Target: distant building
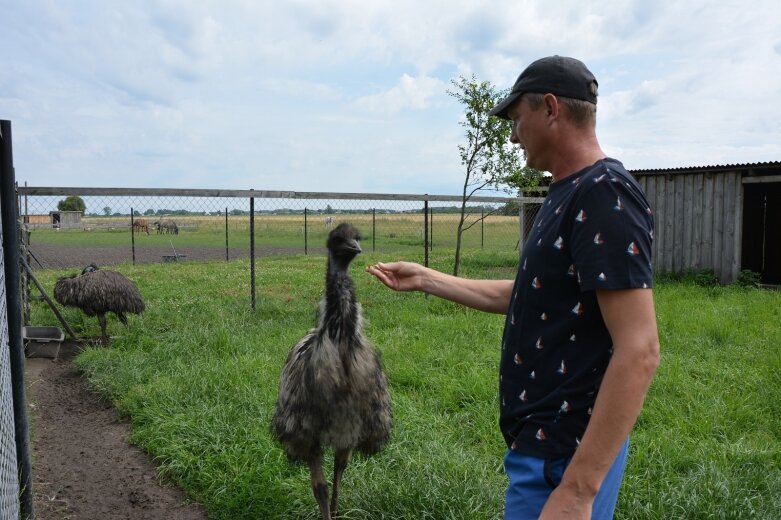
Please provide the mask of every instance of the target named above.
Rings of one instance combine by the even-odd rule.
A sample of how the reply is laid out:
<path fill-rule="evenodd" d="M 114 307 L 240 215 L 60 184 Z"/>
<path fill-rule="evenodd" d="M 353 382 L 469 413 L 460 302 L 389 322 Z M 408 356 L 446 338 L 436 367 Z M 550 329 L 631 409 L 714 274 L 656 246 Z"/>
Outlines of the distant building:
<path fill-rule="evenodd" d="M 23 222 L 33 229 L 51 228 L 58 229 L 83 229 L 82 218 L 83 213 L 80 211 L 52 211 L 47 215 L 23 215 Z"/>
<path fill-rule="evenodd" d="M 781 242 L 778 238 L 778 231 L 781 227 L 781 162 L 755 163 L 631 171 L 645 191 L 655 217 L 653 253 L 655 270 L 659 272 L 684 272 L 688 270 L 712 269 L 722 282 L 734 282 L 742 269 L 758 272 L 765 284 L 781 284 Z"/>
<path fill-rule="evenodd" d="M 781 161 L 770 162 L 661 169 L 630 170 L 644 190 L 654 215 L 653 264 L 656 273 L 683 273 L 689 271 L 712 270 L 722 283 L 730 283 L 737 280 L 741 270 L 750 270 L 760 274 L 762 283 L 772 285 L 781 285 L 781 241 L 778 237 L 781 226 Z M 540 206 L 540 202 L 526 202 L 522 204 L 521 218 L 522 226 L 521 242 L 525 244 Z M 542 189 L 524 191 L 524 195 L 530 197 L 543 197 L 547 188 L 545 182 Z"/>

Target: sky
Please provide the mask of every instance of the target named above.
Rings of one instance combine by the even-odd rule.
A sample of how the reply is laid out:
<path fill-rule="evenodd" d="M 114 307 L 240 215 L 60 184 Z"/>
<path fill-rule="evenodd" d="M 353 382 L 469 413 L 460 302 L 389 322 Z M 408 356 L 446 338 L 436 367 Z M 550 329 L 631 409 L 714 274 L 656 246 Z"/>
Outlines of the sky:
<path fill-rule="evenodd" d="M 455 78 L 472 75 L 501 89 L 509 88 L 523 69 L 537 58 L 558 53 L 583 60 L 599 80 L 597 135 L 606 153 L 622 161 L 628 169 L 669 168 L 781 160 L 781 3 L 776 0 L 740 1 L 628 1 L 446 0 L 109 1 L 0 0 L 0 119 L 11 119 L 16 180 L 30 186 L 243 189 L 324 192 L 429 194 L 458 195 L 465 179 L 457 148 L 464 143 L 463 108 L 448 92 Z"/>

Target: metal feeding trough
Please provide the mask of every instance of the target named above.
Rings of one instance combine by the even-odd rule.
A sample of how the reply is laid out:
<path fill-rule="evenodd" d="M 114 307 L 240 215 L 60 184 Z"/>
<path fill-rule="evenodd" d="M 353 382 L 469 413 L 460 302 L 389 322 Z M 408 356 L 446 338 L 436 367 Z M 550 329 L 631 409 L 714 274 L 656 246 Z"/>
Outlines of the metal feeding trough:
<path fill-rule="evenodd" d="M 162 257 L 164 262 L 176 262 L 186 258 L 187 254 L 177 254 L 175 255 L 163 255 Z"/>
<path fill-rule="evenodd" d="M 188 255 L 182 254 L 177 253 L 172 243 L 169 239 L 169 244 L 170 244 L 174 255 L 163 255 L 162 257 L 164 262 L 177 262 L 183 259 Z"/>
<path fill-rule="evenodd" d="M 42 357 L 46 358 L 57 359 L 61 344 L 65 337 L 63 332 L 59 327 L 47 326 L 24 326 L 22 334 L 25 345 L 26 357 Z"/>

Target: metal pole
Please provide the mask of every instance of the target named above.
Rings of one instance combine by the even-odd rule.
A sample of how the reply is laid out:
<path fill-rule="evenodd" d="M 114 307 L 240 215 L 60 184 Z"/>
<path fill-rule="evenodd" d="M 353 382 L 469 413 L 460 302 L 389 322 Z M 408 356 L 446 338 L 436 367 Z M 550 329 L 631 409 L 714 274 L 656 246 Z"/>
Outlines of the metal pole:
<path fill-rule="evenodd" d="M 520 257 L 520 252 L 523 247 L 525 237 L 525 233 L 524 229 L 525 225 L 525 220 L 524 213 L 525 215 L 524 202 L 521 200 L 519 200 L 519 237 L 518 241 L 519 259 Z M 523 196 L 523 192 L 521 192 L 521 196 Z"/>
<path fill-rule="evenodd" d="M 429 220 L 429 225 L 430 229 L 429 236 L 429 251 L 433 250 L 433 207 L 430 211 Z"/>
<path fill-rule="evenodd" d="M 484 212 L 484 208 L 481 207 L 481 250 L 484 246 L 484 217 L 485 219 Z"/>
<path fill-rule="evenodd" d="M 372 208 L 372 252 L 376 252 L 376 208 Z"/>
<path fill-rule="evenodd" d="M 32 475 L 24 375 L 25 365 L 22 337 L 22 328 L 20 280 L 20 252 L 18 232 L 18 219 L 15 200 L 15 174 L 13 164 L 11 138 L 11 121 L 0 120 L 0 189 L 2 212 L 2 241 L 6 278 L 6 303 L 8 326 L 9 351 L 17 463 L 20 491 L 20 518 L 31 520 L 35 518 L 32 484 Z"/>
<path fill-rule="evenodd" d="M 23 316 L 23 325 L 30 325 L 31 313 L 31 291 L 30 282 L 33 275 L 25 271 L 22 278 L 24 291 L 23 296 L 24 305 Z M 31 252 L 29 247 L 31 234 L 27 224 L 23 224 L 20 230 L 20 241 L 21 239 L 24 255 L 20 258 L 29 265 L 31 261 Z"/>
<path fill-rule="evenodd" d="M 250 247 L 251 291 L 251 306 L 253 311 L 256 310 L 256 299 L 255 266 L 255 244 L 254 221 L 254 197 L 250 197 Z"/>
<path fill-rule="evenodd" d="M 424 264 L 427 268 L 429 265 L 429 237 L 428 233 L 429 219 L 429 207 L 428 198 L 424 202 Z"/>
<path fill-rule="evenodd" d="M 226 256 L 226 261 L 229 261 L 229 250 L 228 235 L 229 231 L 228 222 L 228 209 L 226 206 L 225 211 L 225 240 L 226 250 L 225 248 Z"/>
<path fill-rule="evenodd" d="M 132 262 L 134 266 L 136 262 L 135 251 L 135 249 L 134 216 L 134 211 L 132 207 L 131 208 L 131 240 L 132 258 Z"/>
<path fill-rule="evenodd" d="M 308 254 L 308 230 L 307 213 L 307 209 L 305 206 L 304 211 L 304 229 L 305 255 Z"/>

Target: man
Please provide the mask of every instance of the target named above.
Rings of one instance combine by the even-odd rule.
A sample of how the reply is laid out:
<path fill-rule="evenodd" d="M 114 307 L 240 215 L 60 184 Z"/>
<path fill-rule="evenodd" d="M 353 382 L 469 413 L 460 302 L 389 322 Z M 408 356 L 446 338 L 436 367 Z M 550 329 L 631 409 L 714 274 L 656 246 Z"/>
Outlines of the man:
<path fill-rule="evenodd" d="M 659 345 L 652 292 L 651 243 L 653 235 L 652 213 L 641 190 L 619 161 L 605 157 L 596 137 L 597 80 L 581 61 L 554 55 L 534 62 L 521 73 L 508 96 L 489 113 L 512 121 L 511 142 L 519 145 L 529 166 L 552 173 L 554 179 L 523 250 L 515 281 L 460 279 L 409 262 L 381 263 L 366 269 L 390 288 L 400 291 L 422 291 L 484 311 L 506 314 L 500 369 L 500 427 L 508 446 L 504 465 L 509 478 L 505 507 L 505 519 L 612 519 L 625 466 L 629 435 L 641 410 L 646 393 L 659 362 Z"/>

